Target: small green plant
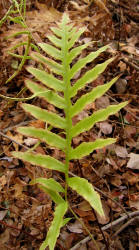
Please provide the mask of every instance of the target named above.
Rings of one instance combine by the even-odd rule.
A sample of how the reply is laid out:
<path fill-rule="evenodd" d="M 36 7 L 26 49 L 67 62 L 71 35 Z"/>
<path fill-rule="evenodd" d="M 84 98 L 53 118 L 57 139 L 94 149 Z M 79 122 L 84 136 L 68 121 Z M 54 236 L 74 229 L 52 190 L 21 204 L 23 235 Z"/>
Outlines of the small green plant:
<path fill-rule="evenodd" d="M 21 31 L 15 33 L 10 36 L 6 37 L 6 39 L 8 39 L 12 37 L 16 37 L 20 35 L 26 35 L 27 37 L 27 41 L 24 41 L 17 44 L 11 48 L 10 49 L 8 52 L 10 55 L 16 58 L 21 59 L 21 61 L 17 69 L 12 76 L 11 76 L 7 79 L 6 83 L 10 82 L 22 69 L 27 59 L 30 59 L 29 52 L 30 48 L 32 48 L 37 51 L 39 52 L 39 50 L 36 45 L 31 41 L 34 40 L 34 39 L 26 23 L 26 0 L 20 0 L 19 2 L 16 0 L 12 0 L 11 6 L 9 8 L 7 12 L 4 17 L 0 20 L 0 27 L 4 22 L 8 20 L 11 21 L 15 24 L 19 24 L 21 27 Z M 25 48 L 25 50 L 24 55 L 19 55 L 15 53 L 13 53 L 17 48 L 21 47 L 24 46 Z"/>
<path fill-rule="evenodd" d="M 23 109 L 34 117 L 47 123 L 56 128 L 60 128 L 65 136 L 58 135 L 47 129 L 41 129 L 33 127 L 21 127 L 17 130 L 24 135 L 34 137 L 48 144 L 61 150 L 65 153 L 65 161 L 64 163 L 48 155 L 37 154 L 32 152 L 13 152 L 13 156 L 19 159 L 30 162 L 31 164 L 62 172 L 65 176 L 65 187 L 63 188 L 57 181 L 52 178 L 48 179 L 44 178 L 39 178 L 32 180 L 30 184 L 39 184 L 39 186 L 44 192 L 48 193 L 56 205 L 53 222 L 50 227 L 46 237 L 39 250 L 44 250 L 48 245 L 50 250 L 53 250 L 60 232 L 60 228 L 68 222 L 69 218 L 64 218 L 68 208 L 70 207 L 68 203 L 68 189 L 70 188 L 74 190 L 80 195 L 84 197 L 97 212 L 102 216 L 104 215 L 100 198 L 98 194 L 90 183 L 86 179 L 78 177 L 69 177 L 69 164 L 71 160 L 78 159 L 88 155 L 95 150 L 113 143 L 117 140 L 111 138 L 105 139 L 98 139 L 92 142 L 84 142 L 75 148 L 72 147 L 72 138 L 78 136 L 79 134 L 92 128 L 95 123 L 105 120 L 108 116 L 116 113 L 128 103 L 126 102 L 116 105 L 111 105 L 104 109 L 98 110 L 88 117 L 83 119 L 73 126 L 72 123 L 72 118 L 83 110 L 87 104 L 94 102 L 98 98 L 102 96 L 114 83 L 119 78 L 117 77 L 103 85 L 99 86 L 82 96 L 72 105 L 72 99 L 80 89 L 84 88 L 86 84 L 91 82 L 97 78 L 113 60 L 113 58 L 107 60 L 103 63 L 97 65 L 92 69 L 88 71 L 79 79 L 72 86 L 71 82 L 76 73 L 84 67 L 87 63 L 91 62 L 98 57 L 100 53 L 105 51 L 109 46 L 105 46 L 94 52 L 92 52 L 84 58 L 78 60 L 71 66 L 72 61 L 79 55 L 80 55 L 82 50 L 86 48 L 90 43 L 72 48 L 80 36 L 85 30 L 85 28 L 78 29 L 71 24 L 68 16 L 64 13 L 62 20 L 58 25 L 58 27 L 52 27 L 51 29 L 54 34 L 52 35 L 48 35 L 48 38 L 54 46 L 44 43 L 40 43 L 39 45 L 42 50 L 55 59 L 53 60 L 40 54 L 41 53 L 34 52 L 30 55 L 33 59 L 49 68 L 51 73 L 30 66 L 26 68 L 36 79 L 45 85 L 44 87 L 33 81 L 28 79 L 26 82 L 27 87 L 33 92 L 35 96 L 42 97 L 59 109 L 64 110 L 64 118 L 60 115 L 30 104 L 22 104 Z M 64 196 L 60 194 L 62 192 Z"/>

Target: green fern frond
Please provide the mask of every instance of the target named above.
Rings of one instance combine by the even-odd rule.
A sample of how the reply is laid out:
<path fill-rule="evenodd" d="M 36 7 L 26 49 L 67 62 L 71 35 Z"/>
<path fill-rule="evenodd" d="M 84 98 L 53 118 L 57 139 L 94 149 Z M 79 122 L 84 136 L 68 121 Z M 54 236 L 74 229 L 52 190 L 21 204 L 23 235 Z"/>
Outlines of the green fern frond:
<path fill-rule="evenodd" d="M 72 178 L 68 176 L 70 160 L 79 159 L 89 154 L 95 150 L 103 147 L 115 142 L 115 139 L 110 138 L 104 139 L 98 139 L 93 142 L 83 142 L 77 148 L 72 148 L 72 138 L 79 135 L 79 134 L 92 128 L 96 123 L 104 120 L 116 113 L 128 103 L 126 102 L 116 105 L 111 105 L 104 109 L 99 110 L 95 112 L 90 116 L 84 119 L 73 126 L 72 123 L 72 118 L 83 110 L 87 104 L 94 102 L 98 98 L 105 94 L 110 87 L 117 81 L 118 77 L 113 78 L 110 82 L 95 88 L 87 94 L 81 96 L 73 106 L 72 102 L 72 98 L 77 94 L 79 90 L 83 88 L 98 77 L 115 58 L 111 58 L 102 63 L 97 65 L 92 69 L 88 71 L 79 79 L 75 82 L 73 86 L 71 84 L 72 80 L 77 72 L 83 68 L 87 63 L 91 62 L 109 47 L 105 46 L 81 59 L 71 66 L 74 59 L 91 43 L 73 47 L 83 33 L 85 28 L 78 29 L 71 24 L 68 15 L 64 14 L 61 22 L 59 23 L 57 29 L 56 27 L 50 28 L 54 34 L 47 37 L 52 44 L 40 43 L 39 46 L 47 55 L 45 56 L 35 52 L 30 55 L 36 61 L 48 68 L 51 73 L 32 67 L 27 67 L 27 71 L 31 73 L 37 81 L 26 80 L 26 86 L 36 95 L 40 98 L 44 98 L 48 102 L 52 104 L 57 108 L 64 110 L 64 117 L 59 114 L 28 104 L 24 104 L 22 105 L 25 111 L 30 113 L 34 117 L 47 123 L 54 127 L 62 129 L 66 137 L 66 138 L 49 131 L 47 129 L 42 129 L 31 127 L 22 127 L 17 130 L 24 135 L 37 138 L 41 141 L 45 142 L 49 145 L 57 148 L 65 153 L 65 161 L 64 163 L 50 156 L 26 152 L 14 152 L 13 156 L 29 162 L 34 165 L 38 165 L 45 168 L 59 171 L 65 174 L 65 200 L 58 192 L 63 192 L 63 188 L 54 181 L 41 178 L 32 181 L 31 184 L 38 183 L 41 188 L 50 195 L 57 205 L 54 216 L 54 219 L 47 235 L 46 239 L 40 248 L 42 250 L 49 245 L 49 249 L 53 250 L 62 225 L 64 225 L 64 220 L 63 218 L 67 210 L 67 188 L 70 187 L 74 189 L 78 194 L 83 196 L 98 213 L 102 216 L 104 215 L 100 198 L 98 194 L 94 191 L 93 187 L 87 180 L 78 177 Z M 38 81 L 42 83 L 40 87 Z M 49 58 L 50 55 L 53 59 Z"/>

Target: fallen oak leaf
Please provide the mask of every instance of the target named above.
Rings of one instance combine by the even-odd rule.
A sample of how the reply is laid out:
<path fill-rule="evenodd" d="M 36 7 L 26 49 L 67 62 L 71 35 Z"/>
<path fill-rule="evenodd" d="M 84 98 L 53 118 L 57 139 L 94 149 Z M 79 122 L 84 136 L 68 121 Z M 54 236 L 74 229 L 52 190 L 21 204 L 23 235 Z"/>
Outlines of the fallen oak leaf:
<path fill-rule="evenodd" d="M 127 164 L 127 168 L 136 169 L 138 169 L 139 171 L 139 155 L 134 153 L 130 153 L 129 155 L 130 159 Z"/>

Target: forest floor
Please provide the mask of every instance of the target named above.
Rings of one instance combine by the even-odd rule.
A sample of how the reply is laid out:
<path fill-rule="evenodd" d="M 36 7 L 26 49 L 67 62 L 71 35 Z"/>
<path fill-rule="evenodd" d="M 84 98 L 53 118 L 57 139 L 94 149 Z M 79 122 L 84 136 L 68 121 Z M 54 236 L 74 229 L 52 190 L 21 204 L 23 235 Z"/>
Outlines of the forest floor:
<path fill-rule="evenodd" d="M 86 26 L 86 31 L 79 42 L 94 41 L 93 48 L 89 48 L 90 51 L 95 50 L 104 45 L 110 44 L 110 49 L 106 52 L 101 54 L 95 63 L 101 62 L 110 57 L 115 56 L 114 62 L 110 64 L 102 75 L 87 87 L 91 89 L 106 82 L 120 73 L 120 78 L 112 88 L 102 97 L 97 100 L 93 105 L 82 111 L 75 122 L 81 120 L 94 110 L 106 107 L 110 104 L 119 103 L 123 101 L 129 101 L 128 105 L 117 114 L 108 118 L 105 122 L 98 123 L 93 129 L 81 135 L 73 141 L 75 147 L 82 141 L 88 141 L 97 137 L 117 137 L 117 142 L 110 147 L 99 150 L 80 160 L 72 162 L 70 169 L 73 174 L 86 178 L 97 190 L 101 197 L 106 218 L 99 217 L 83 199 L 74 192 L 69 192 L 69 202 L 75 212 L 94 236 L 100 249 L 119 250 L 125 249 L 134 250 L 139 249 L 139 133 L 139 19 L 139 0 L 96 0 L 91 2 L 86 0 L 66 1 L 60 1 L 45 0 L 41 1 L 29 0 L 27 4 L 26 22 L 33 35 L 35 43 L 45 41 L 50 27 L 61 20 L 62 15 L 66 10 L 71 20 L 79 27 Z M 64 181 L 62 174 L 58 174 L 54 171 L 46 170 L 28 163 L 24 163 L 11 157 L 11 151 L 23 151 L 32 147 L 37 143 L 34 139 L 24 137 L 17 132 L 16 128 L 23 125 L 43 128 L 45 124 L 38 120 L 33 119 L 31 115 L 25 113 L 21 107 L 21 101 L 8 101 L 4 98 L 0 98 L 0 250 L 37 250 L 44 239 L 53 218 L 54 205 L 48 196 L 43 193 L 38 187 L 28 185 L 29 181 L 35 177 L 53 177 Z M 0 95 L 12 97 L 28 97 L 32 94 L 25 88 L 24 79 L 31 76 L 26 71 L 26 65 L 33 65 L 32 60 L 27 60 L 20 71 L 11 81 L 6 82 L 18 68 L 22 59 L 14 57 L 8 53 L 11 47 L 28 39 L 25 34 L 14 37 L 10 35 L 21 31 L 21 26 L 7 19 L 0 27 Z M 76 219 L 72 219 L 67 225 L 63 227 L 55 249 L 68 250 L 66 249 L 95 250 L 93 243 L 89 238 L 85 230 Z M 40 144 L 34 149 L 41 154 L 49 153 L 55 158 L 63 156 L 57 149 L 49 149 L 45 144 Z M 0 0 L 0 20 L 5 15 L 12 1 L 8 0 Z M 35 97 L 30 102 L 43 108 L 47 107 L 51 112 L 55 107 Z M 24 45 L 14 50 L 21 57 L 24 52 Z M 80 58 L 89 53 L 86 48 Z M 87 69 L 95 65 L 88 64 Z M 67 216 L 72 217 L 69 211 Z M 9 40 L 4 38 L 10 36 Z M 80 76 L 80 71 L 76 78 Z"/>

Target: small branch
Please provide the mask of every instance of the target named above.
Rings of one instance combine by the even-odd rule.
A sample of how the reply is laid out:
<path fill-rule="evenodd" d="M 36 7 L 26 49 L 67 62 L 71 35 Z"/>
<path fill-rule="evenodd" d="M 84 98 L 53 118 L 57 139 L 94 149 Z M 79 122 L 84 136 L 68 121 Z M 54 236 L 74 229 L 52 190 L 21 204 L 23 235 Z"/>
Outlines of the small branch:
<path fill-rule="evenodd" d="M 137 222 L 138 221 L 139 223 L 139 216 L 137 216 L 133 218 L 128 221 L 124 224 L 112 235 L 112 239 L 113 239 L 127 227 L 133 223 Z"/>
<path fill-rule="evenodd" d="M 75 245 L 74 247 L 70 248 L 70 250 L 75 250 L 82 246 L 83 244 L 87 243 L 90 239 L 90 237 L 88 236 L 82 240 Z"/>
<path fill-rule="evenodd" d="M 104 226 L 100 229 L 104 231 L 106 230 L 117 225 L 129 217 L 137 216 L 135 218 L 131 219 L 126 223 L 122 226 L 124 226 L 124 228 L 121 227 L 121 230 L 119 230 L 112 236 L 114 237 L 117 232 L 117 234 L 119 233 L 125 228 L 129 225 L 136 220 L 139 220 L 139 210 L 134 212 L 128 213 L 128 217 L 127 215 L 125 215 L 118 219 L 110 223 L 105 226 Z M 81 246 L 83 244 L 89 241 L 90 239 L 90 237 L 88 236 L 82 240 L 75 245 L 74 247 L 70 248 L 70 250 L 75 250 Z M 129 224 L 128 223 L 129 221 Z"/>
<path fill-rule="evenodd" d="M 104 231 L 108 229 L 117 225 L 123 221 L 128 218 L 130 218 L 134 216 L 139 216 L 139 210 L 134 212 L 128 213 L 128 217 L 127 215 L 124 215 L 120 218 L 119 218 L 116 220 L 108 224 L 103 227 L 102 228 L 103 232 Z"/>
<path fill-rule="evenodd" d="M 31 122 L 35 121 L 35 119 L 31 119 L 33 120 L 24 121 L 20 123 L 13 126 L 11 126 L 2 130 L 5 134 L 6 132 L 14 129 L 20 126 L 22 126 L 26 125 Z"/>
<path fill-rule="evenodd" d="M 18 142 L 12 138 L 6 135 L 0 131 L 0 135 L 12 141 L 22 147 L 28 150 L 29 148 Z"/>

